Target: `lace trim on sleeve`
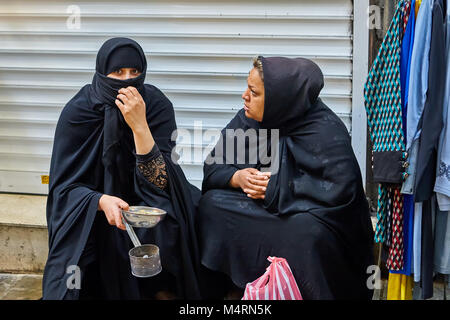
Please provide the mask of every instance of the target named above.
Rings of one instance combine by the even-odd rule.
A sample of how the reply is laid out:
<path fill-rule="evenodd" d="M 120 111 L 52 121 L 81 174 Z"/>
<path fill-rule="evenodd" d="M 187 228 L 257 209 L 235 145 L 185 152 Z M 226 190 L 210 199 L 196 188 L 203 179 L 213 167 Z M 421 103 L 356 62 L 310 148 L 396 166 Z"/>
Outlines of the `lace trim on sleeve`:
<path fill-rule="evenodd" d="M 139 170 L 144 176 L 146 180 L 163 190 L 166 189 L 168 182 L 168 178 L 165 161 L 161 153 L 157 149 L 156 156 L 149 158 L 143 156 L 137 157 L 137 166 Z M 153 150 L 148 154 L 153 154 Z"/>

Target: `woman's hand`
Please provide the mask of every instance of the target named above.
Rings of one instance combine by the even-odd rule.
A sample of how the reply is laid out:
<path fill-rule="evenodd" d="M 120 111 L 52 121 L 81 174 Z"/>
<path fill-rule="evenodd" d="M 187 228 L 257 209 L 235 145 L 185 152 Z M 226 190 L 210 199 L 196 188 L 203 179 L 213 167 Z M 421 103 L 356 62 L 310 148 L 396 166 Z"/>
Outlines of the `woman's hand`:
<path fill-rule="evenodd" d="M 146 118 L 146 106 L 144 101 L 142 97 L 138 91 L 135 87 L 129 86 L 129 87 L 120 89 L 115 102 L 118 107 L 123 115 L 126 122 L 132 130 L 134 132 L 144 131 L 148 129 L 148 124 Z"/>
<path fill-rule="evenodd" d="M 136 88 L 129 86 L 130 87 L 120 89 L 115 103 L 119 108 L 128 126 L 132 129 L 135 143 L 136 153 L 139 154 L 146 154 L 151 151 L 154 145 L 154 141 L 147 122 L 146 115 L 146 106 L 142 97 Z"/>
<path fill-rule="evenodd" d="M 232 187 L 237 188 L 241 188 L 247 195 L 249 197 L 253 199 L 264 199 L 266 190 L 270 179 L 270 172 L 262 172 L 256 169 L 252 168 L 247 168 L 245 169 L 239 170 L 234 174 L 229 183 Z"/>
<path fill-rule="evenodd" d="M 110 225 L 114 225 L 118 228 L 122 230 L 127 230 L 123 223 L 122 218 L 121 209 L 128 210 L 130 206 L 126 202 L 121 199 L 117 197 L 111 196 L 105 194 L 100 197 L 98 208 L 99 211 L 104 211 L 106 217 Z"/>

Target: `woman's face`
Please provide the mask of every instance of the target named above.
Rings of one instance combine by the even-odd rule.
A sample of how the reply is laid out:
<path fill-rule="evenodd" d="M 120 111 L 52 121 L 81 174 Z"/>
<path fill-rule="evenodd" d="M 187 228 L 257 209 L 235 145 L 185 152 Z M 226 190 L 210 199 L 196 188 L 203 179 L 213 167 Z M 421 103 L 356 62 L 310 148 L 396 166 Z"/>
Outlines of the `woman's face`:
<path fill-rule="evenodd" d="M 125 80 L 137 77 L 141 74 L 138 69 L 134 68 L 121 68 L 107 75 L 107 77 L 113 78 L 121 80 Z"/>
<path fill-rule="evenodd" d="M 257 69 L 253 68 L 249 73 L 247 80 L 248 86 L 246 90 L 242 95 L 244 101 L 244 105 L 245 113 L 246 117 L 253 119 L 260 122 L 262 121 L 264 112 L 264 98 L 265 94 L 264 89 L 264 84 L 261 78 Z"/>

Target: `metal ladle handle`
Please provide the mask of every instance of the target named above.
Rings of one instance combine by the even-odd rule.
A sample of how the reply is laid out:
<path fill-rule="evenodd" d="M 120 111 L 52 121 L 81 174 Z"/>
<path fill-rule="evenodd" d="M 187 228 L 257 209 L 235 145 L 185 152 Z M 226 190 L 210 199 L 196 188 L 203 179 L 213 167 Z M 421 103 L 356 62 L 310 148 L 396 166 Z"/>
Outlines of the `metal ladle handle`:
<path fill-rule="evenodd" d="M 134 231 L 134 230 L 126 221 L 122 216 L 122 220 L 126 227 L 126 230 L 132 242 L 135 247 L 141 246 L 141 244 L 137 236 Z"/>

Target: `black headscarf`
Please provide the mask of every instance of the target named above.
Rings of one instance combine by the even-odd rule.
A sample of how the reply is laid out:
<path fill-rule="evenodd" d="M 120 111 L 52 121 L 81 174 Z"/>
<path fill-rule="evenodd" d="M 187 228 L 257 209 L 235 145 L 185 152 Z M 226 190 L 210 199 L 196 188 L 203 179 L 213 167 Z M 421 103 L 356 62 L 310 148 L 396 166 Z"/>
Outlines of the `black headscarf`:
<path fill-rule="evenodd" d="M 96 71 L 90 89 L 90 94 L 94 103 L 99 105 L 104 111 L 105 120 L 104 124 L 103 147 L 103 162 L 106 171 L 111 173 L 105 176 L 105 186 L 109 186 L 111 190 L 105 190 L 106 193 L 117 191 L 121 189 L 121 192 L 130 190 L 133 183 L 132 176 L 123 169 L 129 166 L 134 160 L 132 156 L 132 150 L 130 149 L 133 145 L 131 138 L 132 134 L 115 102 L 119 89 L 130 86 L 134 86 L 145 100 L 145 93 L 144 82 L 147 70 L 147 62 L 143 51 L 140 45 L 132 39 L 124 38 L 113 38 L 106 41 L 99 50 L 96 61 Z M 120 68 L 132 66 L 138 69 L 142 73 L 137 77 L 125 80 L 111 78 L 106 75 Z M 128 148 L 128 155 L 127 159 L 120 150 L 121 146 Z M 117 183 L 124 184 L 126 188 L 118 188 Z M 128 143 L 120 144 L 120 140 L 124 138 Z M 120 193 L 119 197 L 125 195 Z"/>
<path fill-rule="evenodd" d="M 320 92 L 324 85 L 324 80 L 323 75 L 319 67 L 313 62 L 307 59 L 299 58 L 294 60 L 282 57 L 273 57 L 268 59 L 260 57 L 263 66 L 265 94 L 265 105 L 263 118 L 260 124 L 262 128 L 272 129 L 274 128 L 282 130 L 281 135 L 286 135 L 293 134 L 295 129 L 301 124 L 300 120 L 317 102 Z"/>
<path fill-rule="evenodd" d="M 97 60 L 98 65 L 96 66 L 96 70 L 101 74 L 107 75 L 122 68 L 134 68 L 142 73 L 145 68 L 145 60 L 141 55 L 142 50 L 138 50 L 133 46 L 122 46 L 120 47 L 116 47 L 108 57 L 107 59 Z M 109 42 L 117 42 L 117 39 L 113 39 Z M 108 46 L 109 44 L 107 41 L 104 46 Z M 101 62 L 107 62 L 103 65 L 100 65 Z"/>
<path fill-rule="evenodd" d="M 100 297 L 112 299 L 139 299 L 150 284 L 131 275 L 128 252 L 132 244 L 126 232 L 108 224 L 104 213 L 97 211 L 98 201 L 103 193 L 121 198 L 130 205 L 143 205 L 159 207 L 167 211 L 167 218 L 153 229 L 137 229 L 136 232 L 142 243 L 152 243 L 159 246 L 163 271 L 167 271 L 177 279 L 179 297 L 200 298 L 197 270 L 199 259 L 193 219 L 201 192 L 189 183 L 178 165 L 171 160 L 171 153 L 175 146 L 172 135 L 176 127 L 173 105 L 157 87 L 144 83 L 147 67 L 146 59 L 143 50 L 134 40 L 126 38 L 114 38 L 105 42 L 98 52 L 95 73 L 92 84 L 84 86 L 63 108 L 56 129 L 50 169 L 50 180 L 47 204 L 47 219 L 49 235 L 49 254 L 44 273 L 43 299 L 78 299 L 81 290 L 68 289 L 66 282 L 72 274 L 65 272 L 70 265 L 83 267 L 95 261 L 98 265 L 99 273 L 90 285 L 99 287 Z M 165 161 L 169 182 L 167 191 L 161 190 L 146 180 L 136 167 L 136 162 L 133 135 L 114 101 L 121 87 L 135 86 L 145 101 L 147 121 L 155 141 Z M 121 67 L 135 67 L 142 72 L 138 77 L 126 80 L 120 80 L 107 77 L 108 72 Z"/>
<path fill-rule="evenodd" d="M 261 225 L 261 234 L 273 235 L 269 243 L 260 243 L 251 237 L 240 234 L 230 238 L 239 238 L 239 242 L 223 245 L 222 250 L 227 254 L 225 247 L 230 246 L 230 253 L 246 242 L 245 255 L 259 257 L 247 262 L 237 261 L 239 253 L 231 253 L 225 272 L 232 273 L 233 280 L 241 285 L 243 281 L 253 281 L 258 275 L 248 271 L 259 264 L 263 273 L 266 258 L 261 247 L 270 248 L 272 255 L 282 251 L 289 255 L 299 281 L 305 286 L 306 294 L 309 298 L 332 297 L 348 297 L 362 294 L 367 298 L 371 293 L 366 286 L 366 268 L 373 263 L 372 247 L 373 231 L 359 167 L 351 145 L 351 139 L 345 126 L 338 116 L 327 107 L 318 96 L 324 85 L 323 74 L 314 62 L 301 58 L 292 59 L 280 57 L 260 58 L 263 66 L 265 97 L 264 113 L 261 123 L 246 117 L 242 108 L 222 132 L 223 155 L 231 140 L 227 135 L 226 129 L 280 129 L 279 146 L 274 146 L 268 140 L 268 146 L 273 159 L 278 159 L 278 165 L 272 164 L 272 168 L 278 168 L 272 174 L 263 200 L 242 199 L 240 204 L 233 195 L 227 203 L 227 192 L 202 198 L 199 215 L 204 217 L 208 212 L 224 210 L 228 206 L 230 212 L 239 211 L 235 219 L 240 219 L 255 206 L 255 214 L 244 221 L 232 222 L 237 225 L 246 224 L 242 229 L 252 230 L 257 223 Z M 261 170 L 266 166 L 259 161 L 255 164 L 237 164 L 236 157 L 231 164 L 205 164 L 202 194 L 214 189 L 230 189 L 228 182 L 237 170 L 251 167 Z M 207 218 L 200 221 L 202 244 L 202 261 L 214 266 L 214 250 L 208 243 L 219 246 L 213 236 L 219 233 Z M 279 247 L 287 238 L 295 239 L 302 233 L 301 228 L 313 228 L 314 224 L 323 226 L 330 231 L 320 239 L 306 238 L 298 239 L 299 246 L 289 249 Z M 275 228 L 284 221 L 300 221 L 300 215 L 308 215 L 308 225 L 295 225 L 298 231 L 291 234 L 277 234 Z M 257 216 L 258 208 L 264 208 L 268 214 L 279 216 L 281 220 L 271 219 L 270 225 L 259 223 L 265 219 L 262 213 L 260 222 Z M 352 271 L 352 278 L 338 280 L 339 273 L 346 274 L 346 270 L 337 270 L 326 263 L 342 265 Z M 316 248 L 320 241 L 323 252 L 313 254 L 310 248 Z M 322 270 L 325 278 L 315 279 L 313 274 L 317 274 L 317 270 Z M 334 250 L 337 256 L 333 258 L 325 258 L 330 250 Z M 247 142 L 245 151 L 248 158 L 251 148 Z M 332 279 L 328 284 L 320 285 L 326 277 Z M 209 203 L 211 196 L 216 203 L 220 197 L 220 205 Z M 218 150 L 213 150 L 209 157 L 215 157 Z M 221 228 L 228 223 L 219 223 L 217 228 Z M 201 226 L 206 223 L 210 223 L 208 229 Z M 346 288 L 355 292 L 345 294 Z M 226 222 L 232 219 L 229 213 Z M 243 268 L 242 263 L 249 263 Z M 278 157 L 273 156 L 277 150 Z"/>

